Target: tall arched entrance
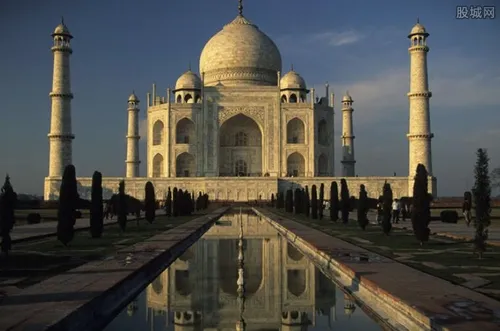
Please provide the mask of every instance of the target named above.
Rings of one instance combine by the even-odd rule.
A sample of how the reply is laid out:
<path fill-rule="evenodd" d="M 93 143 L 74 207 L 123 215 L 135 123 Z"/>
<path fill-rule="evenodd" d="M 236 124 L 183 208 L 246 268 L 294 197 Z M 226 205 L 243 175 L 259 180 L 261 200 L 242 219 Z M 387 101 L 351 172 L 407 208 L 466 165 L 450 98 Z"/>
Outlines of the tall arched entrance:
<path fill-rule="evenodd" d="M 219 133 L 219 176 L 262 176 L 262 133 L 257 123 L 249 117 L 242 114 L 238 114 L 225 121 L 220 128 Z"/>

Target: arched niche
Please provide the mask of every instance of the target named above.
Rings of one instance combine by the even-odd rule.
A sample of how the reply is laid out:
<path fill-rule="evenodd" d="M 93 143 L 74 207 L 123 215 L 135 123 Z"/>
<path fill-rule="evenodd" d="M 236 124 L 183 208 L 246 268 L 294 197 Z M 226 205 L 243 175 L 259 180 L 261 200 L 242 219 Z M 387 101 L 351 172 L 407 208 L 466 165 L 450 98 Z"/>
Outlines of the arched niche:
<path fill-rule="evenodd" d="M 291 154 L 290 154 L 287 159 L 287 172 L 289 176 L 297 177 L 301 177 L 305 176 L 305 160 L 303 156 L 299 152 L 295 152 Z"/>
<path fill-rule="evenodd" d="M 305 142 L 305 126 L 304 122 L 300 119 L 296 117 L 292 119 L 287 123 L 287 143 L 290 144 L 304 144 Z"/>

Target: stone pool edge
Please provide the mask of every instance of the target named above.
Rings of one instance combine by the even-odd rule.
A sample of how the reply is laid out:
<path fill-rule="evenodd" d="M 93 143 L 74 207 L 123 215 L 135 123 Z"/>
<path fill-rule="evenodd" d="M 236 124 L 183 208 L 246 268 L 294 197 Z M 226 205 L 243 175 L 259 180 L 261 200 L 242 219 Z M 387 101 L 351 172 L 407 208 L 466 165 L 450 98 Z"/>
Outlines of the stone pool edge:
<path fill-rule="evenodd" d="M 77 331 L 98 330 L 103 328 L 138 295 L 166 268 L 205 233 L 206 233 L 217 220 L 231 208 L 223 207 L 200 216 L 174 228 L 160 233 L 146 240 L 122 249 L 112 259 L 90 262 L 61 275 L 55 276 L 15 294 L 11 301 L 8 297 L 5 304 L 0 305 L 0 313 L 5 316 L 11 316 L 0 321 L 0 330 L 28 330 L 32 331 L 43 330 L 73 330 Z M 59 291 L 73 294 L 62 297 L 58 302 L 47 299 L 35 304 L 15 302 L 24 297 L 40 296 L 57 294 Z M 85 275 L 75 275 L 73 274 L 91 272 Z M 74 299 L 81 294 L 82 298 Z M 116 270 L 121 266 L 122 270 Z"/>
<path fill-rule="evenodd" d="M 316 264 L 317 264 L 321 271 L 331 278 L 336 280 L 342 289 L 351 294 L 381 319 L 384 324 L 389 326 L 395 330 L 399 330 L 402 328 L 408 330 L 434 330 L 436 326 L 434 321 L 423 313 L 394 296 L 390 293 L 369 281 L 365 282 L 357 277 L 356 272 L 349 267 L 336 260 L 324 252 L 320 251 L 310 243 L 286 228 L 260 210 L 252 208 L 255 213 L 260 216 L 268 222 L 283 236 L 294 245 Z M 398 316 L 398 321 L 394 320 L 391 316 Z M 449 330 L 443 327 L 439 330 Z M 351 289 L 356 288 L 355 292 Z"/>
<path fill-rule="evenodd" d="M 135 298 L 166 268 L 180 256 L 206 233 L 219 218 L 231 208 L 228 207 L 222 207 L 208 214 L 199 217 L 188 222 L 187 224 L 199 221 L 205 218 L 206 222 L 202 223 L 198 228 L 169 248 L 151 259 L 126 277 L 95 298 L 91 300 L 79 309 L 71 313 L 61 320 L 50 326 L 46 331 L 67 330 L 84 330 L 95 331 L 103 328 Z M 99 316 L 103 306 L 106 307 L 107 312 L 105 316 Z M 81 327 L 74 327 L 82 321 Z M 154 241 L 154 236 L 146 241 Z M 91 318 L 97 315 L 99 318 Z"/>

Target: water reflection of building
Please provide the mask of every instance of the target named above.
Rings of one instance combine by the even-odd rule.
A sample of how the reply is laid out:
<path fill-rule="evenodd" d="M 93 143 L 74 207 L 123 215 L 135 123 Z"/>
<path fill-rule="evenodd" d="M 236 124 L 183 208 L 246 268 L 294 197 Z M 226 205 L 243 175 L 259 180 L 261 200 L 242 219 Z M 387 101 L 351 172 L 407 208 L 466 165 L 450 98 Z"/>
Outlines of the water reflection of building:
<path fill-rule="evenodd" d="M 238 240 L 241 223 L 243 232 L 245 306 L 244 315 L 246 330 L 267 329 L 298 330 L 306 330 L 308 324 L 314 324 L 316 312 L 335 320 L 335 285 L 314 268 L 313 264 L 274 230 L 266 221 L 262 220 L 256 215 L 236 214 L 225 216 L 152 283 L 147 289 L 147 301 L 149 309 L 156 311 L 161 310 L 173 312 L 174 330 L 217 330 L 235 327 L 235 322 L 240 319 L 240 311 L 238 301 Z"/>

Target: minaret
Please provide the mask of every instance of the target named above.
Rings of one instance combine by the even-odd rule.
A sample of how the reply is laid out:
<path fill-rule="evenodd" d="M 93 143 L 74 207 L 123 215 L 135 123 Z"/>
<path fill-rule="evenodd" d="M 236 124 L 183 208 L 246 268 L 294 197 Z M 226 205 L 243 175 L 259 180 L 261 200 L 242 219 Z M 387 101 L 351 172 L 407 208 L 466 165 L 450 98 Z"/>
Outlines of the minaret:
<path fill-rule="evenodd" d="M 348 91 L 342 100 L 342 144 L 342 177 L 355 177 L 355 168 L 354 141 L 355 137 L 353 131 L 353 107 L 352 109 L 353 100 Z"/>
<path fill-rule="evenodd" d="M 139 122 L 138 118 L 139 110 L 138 103 L 139 105 L 139 100 L 135 94 L 136 93 L 132 93 L 128 100 L 128 118 L 127 145 L 126 168 L 126 177 L 129 178 L 139 177 L 139 166 L 140 162 L 139 157 Z"/>
<path fill-rule="evenodd" d="M 427 63 L 427 54 L 429 49 L 425 41 L 429 35 L 417 19 L 417 23 L 412 29 L 408 37 L 410 40 L 409 55 L 410 53 L 410 92 L 408 93 L 409 103 L 409 132 L 407 135 L 409 142 L 409 176 L 411 179 L 415 176 L 417 165 L 422 163 L 426 168 L 430 177 L 432 175 L 431 139 L 434 137 L 430 130 L 430 123 L 429 100 L 432 94 L 429 90 L 428 84 Z"/>
<path fill-rule="evenodd" d="M 52 90 L 50 96 L 52 101 L 50 131 L 48 135 L 49 141 L 49 177 L 61 177 L 66 166 L 72 163 L 72 141 L 75 137 L 72 133 L 71 114 L 71 101 L 74 95 L 71 93 L 70 74 L 70 64 L 69 59 L 72 52 L 70 41 L 73 38 L 62 19 L 61 23 L 57 26 L 52 34 L 54 43 L 51 49 L 54 55 L 53 81 Z"/>

